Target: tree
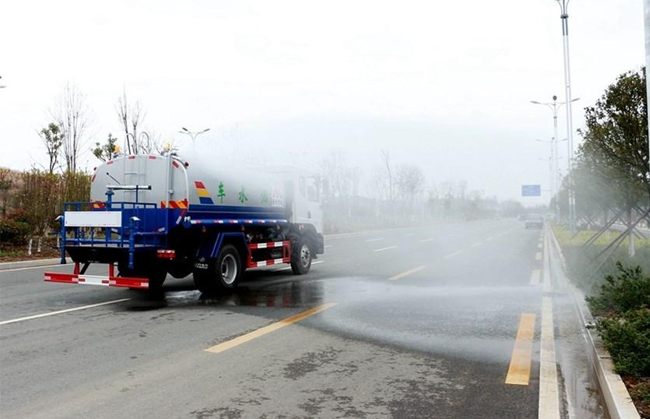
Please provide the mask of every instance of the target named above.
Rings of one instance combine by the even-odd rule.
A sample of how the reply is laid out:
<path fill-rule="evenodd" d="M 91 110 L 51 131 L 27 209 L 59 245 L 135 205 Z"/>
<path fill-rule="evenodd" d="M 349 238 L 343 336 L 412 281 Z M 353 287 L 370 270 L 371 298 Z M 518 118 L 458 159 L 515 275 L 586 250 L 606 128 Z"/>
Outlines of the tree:
<path fill-rule="evenodd" d="M 394 197 L 393 184 L 393 177 L 390 162 L 390 154 L 388 150 L 381 150 L 381 156 L 382 162 L 383 174 L 388 184 L 388 201 L 392 201 Z"/>
<path fill-rule="evenodd" d="M 42 129 L 39 134 L 46 148 L 46 152 L 49 158 L 48 171 L 49 175 L 53 173 L 58 164 L 59 159 L 64 141 L 63 133 L 58 125 L 54 123 L 50 123 L 47 127 Z"/>
<path fill-rule="evenodd" d="M 634 217 L 633 212 L 638 210 L 640 201 L 650 200 L 650 174 L 648 170 L 648 130 L 646 84 L 646 70 L 639 71 L 629 71 L 619 76 L 614 84 L 610 85 L 596 104 L 585 109 L 585 130 L 578 130 L 585 140 L 580 148 L 576 165 L 572 173 L 574 180 L 572 187 L 576 192 L 576 204 L 581 216 L 586 216 L 588 224 L 593 217 L 593 210 L 597 203 L 604 208 L 605 215 L 611 207 L 615 208 L 616 217 L 620 217 L 622 213 L 627 213 L 627 229 L 602 251 L 610 254 L 622 241 L 625 237 L 629 236 L 629 255 L 634 256 L 634 237 L 631 233 L 640 220 L 648 216 L 650 209 L 641 211 L 641 217 Z M 616 220 L 609 220 L 596 237 L 609 228 L 609 224 Z M 562 199 L 567 194 L 561 193 Z"/>
<path fill-rule="evenodd" d="M 422 191 L 425 183 L 425 178 L 421 169 L 415 165 L 405 164 L 398 167 L 396 173 L 396 185 L 398 190 L 398 194 L 403 197 L 413 201 L 416 195 Z"/>
<path fill-rule="evenodd" d="M 2 206 L 0 207 L 1 215 L 6 216 L 9 205 L 9 192 L 13 186 L 12 173 L 10 169 L 6 168 L 0 168 L 0 192 L 2 199 Z"/>
<path fill-rule="evenodd" d="M 643 188 L 643 193 L 650 199 L 650 175 L 648 171 L 648 131 L 646 81 L 646 70 L 632 71 L 620 75 L 615 83 L 609 86 L 595 105 L 585 109 L 586 129 L 580 132 L 585 140 L 580 149 L 581 159 L 595 172 L 606 178 L 621 181 L 630 189 Z M 633 194 L 639 194 L 637 189 Z"/>
<path fill-rule="evenodd" d="M 106 143 L 102 145 L 98 142 L 95 143 L 95 147 L 92 151 L 94 156 L 100 160 L 104 162 L 111 160 L 116 146 L 117 138 L 113 137 L 111 133 L 109 133 Z"/>
<path fill-rule="evenodd" d="M 134 105 L 129 106 L 127 95 L 124 89 L 122 96 L 119 98 L 115 107 L 120 123 L 124 131 L 125 136 L 126 150 L 128 154 L 137 154 L 142 151 L 139 143 L 142 136 L 139 130 L 144 120 L 145 116 L 141 103 L 137 100 Z"/>
<path fill-rule="evenodd" d="M 61 149 L 65 158 L 66 170 L 76 174 L 79 154 L 85 144 L 87 131 L 90 125 L 90 112 L 85 102 L 85 96 L 75 85 L 67 84 L 55 107 L 51 113 L 55 120 L 59 128 L 62 139 L 62 145 Z"/>

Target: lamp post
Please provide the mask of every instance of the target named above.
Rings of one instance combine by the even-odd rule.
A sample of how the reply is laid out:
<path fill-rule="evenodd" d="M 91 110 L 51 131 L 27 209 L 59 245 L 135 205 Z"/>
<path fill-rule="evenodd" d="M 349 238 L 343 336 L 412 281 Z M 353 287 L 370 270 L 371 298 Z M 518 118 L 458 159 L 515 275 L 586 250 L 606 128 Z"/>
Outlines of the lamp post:
<path fill-rule="evenodd" d="M 194 143 L 196 138 L 197 137 L 202 134 L 210 130 L 210 128 L 207 128 L 201 131 L 197 132 L 193 132 L 184 127 L 182 127 L 182 129 L 179 133 L 187 135 L 192 139 L 192 143 Z"/>
<path fill-rule="evenodd" d="M 567 121 L 568 157 L 567 155 L 568 164 L 569 188 L 568 192 L 569 198 L 569 225 L 571 232 L 575 231 L 576 214 L 575 207 L 575 194 L 573 180 L 573 140 L 571 87 L 570 66 L 568 27 L 568 4 L 570 0 L 556 0 L 561 9 L 561 16 L 563 39 L 564 72 L 565 78 L 565 97 Z"/>
<path fill-rule="evenodd" d="M 534 139 L 537 141 L 550 144 L 550 158 L 540 159 L 549 162 L 549 172 L 550 186 L 551 200 L 555 197 L 555 204 L 553 210 L 556 220 L 559 215 L 559 204 L 557 198 L 558 187 L 559 183 L 558 162 L 561 158 L 557 152 L 557 143 L 560 141 L 565 141 L 567 139 L 557 140 L 553 137 L 549 140 Z M 549 205 L 550 207 L 550 200 Z"/>
<path fill-rule="evenodd" d="M 529 101 L 534 104 L 547 106 L 552 112 L 553 117 L 554 135 L 551 141 L 551 146 L 552 150 L 551 157 L 553 160 L 553 167 L 554 179 L 553 184 L 560 185 L 559 166 L 557 162 L 559 159 L 558 147 L 556 139 L 558 138 L 558 110 L 568 102 L 557 102 L 557 95 L 552 96 L 553 102 L 549 102 Z M 571 146 L 569 145 L 569 151 L 567 155 L 571 156 Z M 574 98 L 569 103 L 579 100 L 579 98 Z M 553 187 L 553 195 L 557 192 Z M 568 139 L 564 139 L 559 141 L 564 141 Z M 569 165 L 571 164 L 569 158 Z"/>

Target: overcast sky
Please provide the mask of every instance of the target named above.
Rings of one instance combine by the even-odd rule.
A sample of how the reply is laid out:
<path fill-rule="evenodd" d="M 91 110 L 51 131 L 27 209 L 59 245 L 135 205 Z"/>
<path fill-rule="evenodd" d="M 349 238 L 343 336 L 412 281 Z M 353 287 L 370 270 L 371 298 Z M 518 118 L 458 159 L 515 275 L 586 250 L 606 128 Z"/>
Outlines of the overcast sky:
<path fill-rule="evenodd" d="M 141 101 L 146 111 L 145 129 L 181 143 L 180 126 L 195 130 L 211 128 L 199 141 L 215 143 L 215 149 L 272 162 L 279 161 L 314 166 L 331 150 L 343 150 L 351 166 L 358 166 L 367 179 L 380 162 L 380 149 L 390 150 L 394 162 L 421 165 L 429 182 L 465 179 L 472 188 L 503 199 L 519 197 L 521 183 L 548 183 L 547 147 L 533 139 L 553 136 L 550 110 L 530 104 L 529 100 L 549 101 L 554 93 L 564 98 L 560 9 L 554 0 L 450 1 L 229 1 L 35 1 L 5 2 L 0 30 L 0 95 L 0 166 L 21 169 L 46 162 L 45 152 L 36 132 L 51 121 L 48 111 L 68 81 L 84 91 L 95 120 L 85 150 L 111 132 L 122 140 L 114 106 L 124 87 L 130 99 Z M 583 107 L 592 104 L 621 72 L 639 68 L 645 61 L 642 0 L 572 0 L 569 5 L 573 93 L 581 99 L 574 108 L 574 127 L 583 126 Z M 97 163 L 88 151 L 81 160 L 90 169 Z M 560 137 L 566 137 L 564 112 L 560 118 Z"/>

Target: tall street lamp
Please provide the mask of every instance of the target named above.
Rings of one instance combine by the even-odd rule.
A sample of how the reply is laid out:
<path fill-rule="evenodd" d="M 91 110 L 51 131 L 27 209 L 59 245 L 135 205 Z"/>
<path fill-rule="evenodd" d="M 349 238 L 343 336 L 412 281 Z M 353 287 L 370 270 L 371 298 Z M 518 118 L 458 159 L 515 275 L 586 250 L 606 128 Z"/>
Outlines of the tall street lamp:
<path fill-rule="evenodd" d="M 189 135 L 192 140 L 192 143 L 194 143 L 196 138 L 200 135 L 210 130 L 210 128 L 207 128 L 201 131 L 197 132 L 193 132 L 182 126 L 182 130 L 178 132 L 185 135 Z"/>
<path fill-rule="evenodd" d="M 558 110 L 567 102 L 557 102 L 557 95 L 552 96 L 553 102 L 549 102 L 529 101 L 534 104 L 547 106 L 552 112 L 553 117 L 554 133 L 553 139 L 551 141 L 552 152 L 551 157 L 553 161 L 554 184 L 558 185 L 560 184 L 559 167 L 558 163 L 559 157 L 557 140 L 558 136 Z M 571 102 L 579 101 L 579 98 L 574 98 Z M 553 195 L 557 191 L 554 189 Z M 567 140 L 565 139 L 560 141 Z"/>
<path fill-rule="evenodd" d="M 568 147 L 569 153 L 567 157 L 568 162 L 569 190 L 569 224 L 571 232 L 575 231 L 576 214 L 575 207 L 575 193 L 573 179 L 573 138 L 572 115 L 571 80 L 570 75 L 569 41 L 568 34 L 568 4 L 570 0 L 556 0 L 561 10 L 561 16 L 563 39 L 564 70 L 565 76 L 565 96 L 567 120 L 567 129 Z"/>
<path fill-rule="evenodd" d="M 559 182 L 558 161 L 560 158 L 557 152 L 557 143 L 561 141 L 566 141 L 566 139 L 558 140 L 554 137 L 549 140 L 534 139 L 537 141 L 550 144 L 550 154 L 549 158 L 541 160 L 549 161 L 549 169 L 550 185 L 551 199 L 555 198 L 555 204 L 553 209 L 556 219 L 559 217 L 559 206 L 557 198 L 557 194 Z"/>

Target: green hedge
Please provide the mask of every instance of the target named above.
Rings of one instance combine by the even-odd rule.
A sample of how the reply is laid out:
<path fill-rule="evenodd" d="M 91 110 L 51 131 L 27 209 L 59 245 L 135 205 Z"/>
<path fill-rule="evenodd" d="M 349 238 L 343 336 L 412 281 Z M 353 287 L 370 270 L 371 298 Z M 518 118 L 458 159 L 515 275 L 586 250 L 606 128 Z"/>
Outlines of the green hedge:
<path fill-rule="evenodd" d="M 637 377 L 650 376 L 650 276 L 644 276 L 641 267 L 626 268 L 619 262 L 617 263 L 618 275 L 607 275 L 604 285 L 602 284 L 598 295 L 587 299 L 593 312 L 600 316 L 597 327 L 606 348 L 611 355 L 617 372 L 624 375 L 629 375 Z"/>
<path fill-rule="evenodd" d="M 31 229 L 29 225 L 25 222 L 15 221 L 11 219 L 0 220 L 0 243 L 16 245 L 24 244 Z"/>

